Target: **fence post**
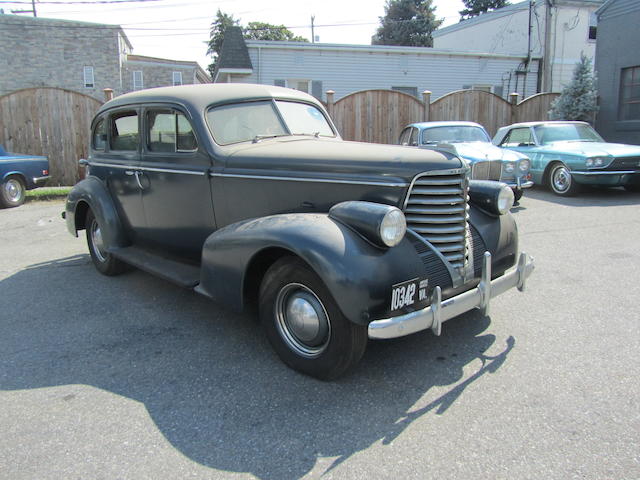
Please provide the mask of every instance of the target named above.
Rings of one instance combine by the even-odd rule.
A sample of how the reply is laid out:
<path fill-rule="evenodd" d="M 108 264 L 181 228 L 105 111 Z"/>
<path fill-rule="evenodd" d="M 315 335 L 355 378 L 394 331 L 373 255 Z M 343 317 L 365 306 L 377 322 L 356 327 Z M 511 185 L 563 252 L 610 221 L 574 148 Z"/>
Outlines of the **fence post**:
<path fill-rule="evenodd" d="M 331 90 L 326 91 L 327 101 L 327 110 L 329 114 L 329 115 L 333 120 L 334 101 L 334 97 L 335 91 Z"/>
<path fill-rule="evenodd" d="M 511 106 L 511 122 L 512 124 L 517 122 L 517 109 L 518 105 L 519 93 L 515 92 L 509 94 L 509 102 Z"/>
<path fill-rule="evenodd" d="M 427 122 L 429 121 L 430 117 L 430 99 L 432 92 L 427 90 L 426 90 L 422 92 L 423 100 L 423 116 L 422 121 Z"/>
<path fill-rule="evenodd" d="M 109 88 L 104 88 L 106 89 L 103 89 L 105 100 L 106 101 L 112 100 L 113 98 L 113 89 Z"/>

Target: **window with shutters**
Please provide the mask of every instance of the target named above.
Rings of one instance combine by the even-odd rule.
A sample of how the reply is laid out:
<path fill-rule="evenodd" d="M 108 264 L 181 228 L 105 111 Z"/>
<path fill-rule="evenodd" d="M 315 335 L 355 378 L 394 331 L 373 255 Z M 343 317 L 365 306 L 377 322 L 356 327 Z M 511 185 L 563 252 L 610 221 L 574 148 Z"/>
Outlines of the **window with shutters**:
<path fill-rule="evenodd" d="M 84 66 L 83 72 L 84 76 L 84 84 L 85 88 L 94 88 L 94 68 L 91 66 Z"/>
<path fill-rule="evenodd" d="M 143 76 L 143 72 L 141 71 L 134 71 L 133 74 L 133 89 L 136 90 L 143 89 L 144 87 Z"/>

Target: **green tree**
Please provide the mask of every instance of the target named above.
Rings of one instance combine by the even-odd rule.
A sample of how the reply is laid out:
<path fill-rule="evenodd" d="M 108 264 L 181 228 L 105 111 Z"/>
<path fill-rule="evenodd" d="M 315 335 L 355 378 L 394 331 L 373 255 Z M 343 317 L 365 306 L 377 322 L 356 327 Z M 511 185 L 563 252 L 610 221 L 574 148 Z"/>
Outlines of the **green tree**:
<path fill-rule="evenodd" d="M 432 4 L 432 0 L 387 0 L 385 7 L 385 17 L 379 17 L 381 23 L 372 39 L 372 45 L 397 45 L 433 47 L 432 32 L 442 24 L 443 19 L 437 19 L 435 15 L 435 8 Z"/>
<path fill-rule="evenodd" d="M 461 16 L 461 21 L 465 19 L 477 16 L 488 11 L 504 7 L 511 4 L 508 0 L 462 0 L 466 8 L 459 12 Z"/>
<path fill-rule="evenodd" d="M 288 29 L 283 25 L 274 25 L 262 22 L 249 22 L 247 26 L 243 28 L 243 33 L 245 38 L 251 40 L 285 41 L 302 42 L 309 42 L 306 38 L 300 36 L 296 36 Z"/>
<path fill-rule="evenodd" d="M 234 18 L 233 15 L 229 15 L 218 9 L 217 11 L 215 20 L 212 22 L 210 32 L 210 38 L 208 42 L 208 46 L 207 55 L 212 56 L 212 63 L 208 66 L 209 74 L 213 77 L 216 65 L 217 59 L 221 51 L 225 29 L 230 26 L 235 26 L 239 24 L 239 20 Z"/>
<path fill-rule="evenodd" d="M 592 61 L 585 55 L 581 53 L 581 59 L 576 65 L 571 83 L 565 87 L 558 98 L 552 102 L 549 115 L 552 120 L 573 120 L 593 122 L 595 113 L 598 111 L 596 86 L 597 80 L 592 68 Z"/>

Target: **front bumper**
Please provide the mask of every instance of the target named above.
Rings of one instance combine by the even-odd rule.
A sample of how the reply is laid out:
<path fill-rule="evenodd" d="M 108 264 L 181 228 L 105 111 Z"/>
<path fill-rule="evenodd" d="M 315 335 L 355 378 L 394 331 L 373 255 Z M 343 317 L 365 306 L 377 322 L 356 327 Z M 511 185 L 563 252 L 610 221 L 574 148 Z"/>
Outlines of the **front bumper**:
<path fill-rule="evenodd" d="M 519 190 L 531 188 L 534 184 L 534 182 L 529 180 L 524 180 L 520 178 L 518 178 L 514 181 L 508 181 L 503 183 L 505 183 L 514 190 Z"/>
<path fill-rule="evenodd" d="M 571 175 L 581 184 L 605 186 L 621 186 L 640 182 L 640 170 L 621 170 L 617 171 L 597 170 L 592 170 L 590 171 L 571 171 Z"/>
<path fill-rule="evenodd" d="M 488 315 L 491 298 L 501 294 L 514 287 L 521 291 L 524 290 L 526 280 L 534 270 L 534 264 L 533 259 L 523 252 L 519 255 L 517 266 L 496 279 L 491 280 L 491 255 L 488 251 L 484 253 L 482 276 L 479 285 L 460 294 L 442 301 L 441 296 L 441 290 L 439 286 L 434 289 L 431 305 L 421 310 L 391 318 L 376 320 L 370 323 L 368 327 L 369 338 L 376 339 L 387 339 L 400 337 L 430 328 L 436 335 L 440 335 L 442 323 L 461 314 L 476 308 Z"/>

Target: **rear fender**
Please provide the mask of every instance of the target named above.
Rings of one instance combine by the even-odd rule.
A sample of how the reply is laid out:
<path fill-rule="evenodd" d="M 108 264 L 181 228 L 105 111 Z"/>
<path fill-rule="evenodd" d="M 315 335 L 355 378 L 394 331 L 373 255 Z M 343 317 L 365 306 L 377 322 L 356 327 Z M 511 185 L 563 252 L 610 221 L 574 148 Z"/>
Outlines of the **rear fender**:
<path fill-rule="evenodd" d="M 103 182 L 96 177 L 90 176 L 74 186 L 67 198 L 65 210 L 66 225 L 70 233 L 77 237 L 78 231 L 86 228 L 85 221 L 86 213 L 90 208 L 100 225 L 103 238 L 107 247 L 122 247 L 128 245 L 129 243 L 111 196 Z"/>
<path fill-rule="evenodd" d="M 245 221 L 230 225 L 210 235 L 204 245 L 202 255 L 201 282 L 197 290 L 219 302 L 241 311 L 247 302 L 245 286 L 251 265 L 276 251 L 289 253 L 302 259 L 320 276 L 345 316 L 354 323 L 365 325 L 372 319 L 388 315 L 391 296 L 392 285 L 424 276 L 424 267 L 414 248 L 406 237 L 399 245 L 391 248 L 376 247 L 350 228 L 322 214 L 307 213 L 278 215 Z"/>

